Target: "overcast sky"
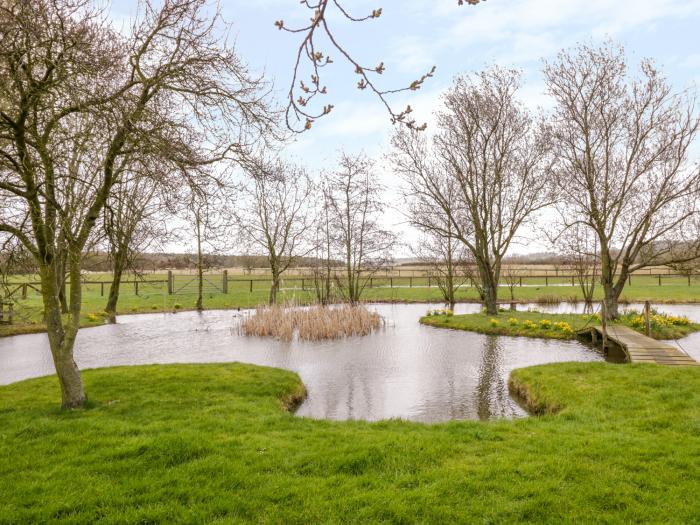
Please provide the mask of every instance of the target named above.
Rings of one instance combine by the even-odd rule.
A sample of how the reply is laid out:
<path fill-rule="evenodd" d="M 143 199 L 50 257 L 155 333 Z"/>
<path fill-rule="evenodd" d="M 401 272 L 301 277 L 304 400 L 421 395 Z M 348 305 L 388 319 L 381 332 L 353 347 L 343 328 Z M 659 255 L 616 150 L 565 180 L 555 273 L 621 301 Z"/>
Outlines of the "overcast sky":
<path fill-rule="evenodd" d="M 600 42 L 608 37 L 625 47 L 630 65 L 634 65 L 643 57 L 654 58 L 678 90 L 700 84 L 700 0 L 489 0 L 478 5 L 457 7 L 457 0 L 347 0 L 343 3 L 353 14 L 364 15 L 381 6 L 384 12 L 379 19 L 353 24 L 334 15 L 329 21 L 348 50 L 365 65 L 386 64 L 381 86 L 391 88 L 402 87 L 434 65 L 438 66 L 435 77 L 428 80 L 420 91 L 393 97 L 395 108 L 400 109 L 410 102 L 418 121 L 432 123 L 431 115 L 439 106 L 441 94 L 457 74 L 477 71 L 493 63 L 522 70 L 524 75 L 523 99 L 534 108 L 547 106 L 541 75 L 542 61 L 579 42 Z M 352 68 L 331 49 L 326 49 L 336 62 L 326 70 L 324 82 L 328 87 L 327 101 L 336 108 L 288 147 L 288 154 L 303 162 L 314 172 L 333 168 L 337 151 L 364 152 L 380 160 L 386 150 L 392 126 L 385 108 L 369 92 L 356 89 L 357 78 Z M 308 22 L 309 12 L 296 0 L 220 0 L 223 16 L 232 26 L 232 35 L 239 53 L 255 72 L 263 72 L 274 82 L 276 95 L 282 101 L 289 86 L 299 36 L 280 31 L 272 24 L 281 18 L 289 28 Z M 134 12 L 136 0 L 113 0 L 112 14 L 116 21 L 129 18 Z M 387 203 L 398 204 L 397 180 L 381 165 L 382 179 L 387 187 Z M 392 211 L 386 219 L 410 239 L 414 237 L 401 223 L 401 215 Z M 514 247 L 513 252 L 540 251 L 545 245 L 536 242 Z"/>

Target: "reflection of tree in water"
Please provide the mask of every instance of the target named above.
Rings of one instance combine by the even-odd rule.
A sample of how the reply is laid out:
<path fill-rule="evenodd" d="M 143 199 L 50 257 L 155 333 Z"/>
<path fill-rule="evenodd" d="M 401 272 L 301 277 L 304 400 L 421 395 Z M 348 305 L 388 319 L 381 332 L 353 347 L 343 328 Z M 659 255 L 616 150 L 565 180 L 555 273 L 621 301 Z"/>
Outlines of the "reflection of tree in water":
<path fill-rule="evenodd" d="M 482 361 L 479 369 L 475 400 L 478 417 L 483 420 L 496 416 L 504 416 L 512 414 L 511 404 L 503 367 L 503 349 L 497 336 L 489 336 L 484 338 L 484 345 L 482 355 Z"/>
<path fill-rule="evenodd" d="M 384 384 L 382 380 L 382 367 L 367 367 L 360 363 L 354 363 L 350 362 L 339 368 L 333 373 L 339 377 L 327 383 L 322 396 L 323 406 L 323 412 L 319 417 L 339 419 L 375 419 L 381 412 L 381 401 L 383 396 Z"/>

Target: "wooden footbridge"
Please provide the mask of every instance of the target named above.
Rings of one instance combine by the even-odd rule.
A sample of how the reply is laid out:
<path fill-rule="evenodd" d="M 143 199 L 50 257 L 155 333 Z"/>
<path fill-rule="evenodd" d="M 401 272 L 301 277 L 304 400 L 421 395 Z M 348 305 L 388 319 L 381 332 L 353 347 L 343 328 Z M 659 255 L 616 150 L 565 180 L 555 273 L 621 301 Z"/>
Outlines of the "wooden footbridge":
<path fill-rule="evenodd" d="M 656 340 L 637 332 L 629 327 L 610 324 L 607 328 L 607 335 L 608 341 L 614 343 L 622 349 L 631 363 L 653 363 L 674 366 L 691 366 L 700 364 L 687 354 L 677 347 L 665 342 Z M 594 344 L 602 339 L 603 330 L 601 326 L 592 326 L 578 332 L 582 336 L 590 336 Z"/>

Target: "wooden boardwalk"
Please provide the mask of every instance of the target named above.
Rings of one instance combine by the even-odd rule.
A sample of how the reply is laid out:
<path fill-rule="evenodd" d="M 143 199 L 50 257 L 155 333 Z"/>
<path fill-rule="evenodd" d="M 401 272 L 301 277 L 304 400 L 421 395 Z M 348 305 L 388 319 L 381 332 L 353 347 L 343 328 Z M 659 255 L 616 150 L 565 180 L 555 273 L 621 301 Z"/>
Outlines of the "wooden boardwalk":
<path fill-rule="evenodd" d="M 668 343 L 650 338 L 626 326 L 613 325 L 608 327 L 608 339 L 620 346 L 632 363 L 652 363 L 675 366 L 691 366 L 700 364 L 691 357 L 675 346 Z M 602 338 L 602 326 L 592 326 L 578 332 L 582 335 L 589 335 L 595 343 Z"/>

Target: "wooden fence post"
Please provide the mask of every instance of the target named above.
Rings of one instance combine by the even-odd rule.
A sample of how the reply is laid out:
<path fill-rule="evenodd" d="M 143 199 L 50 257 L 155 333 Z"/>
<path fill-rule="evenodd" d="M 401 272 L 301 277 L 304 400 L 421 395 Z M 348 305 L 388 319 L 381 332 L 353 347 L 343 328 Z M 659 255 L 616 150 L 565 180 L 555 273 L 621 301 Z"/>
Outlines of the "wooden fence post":
<path fill-rule="evenodd" d="M 223 270 L 222 279 L 222 291 L 224 294 L 228 294 L 228 273 L 226 269 Z"/>
<path fill-rule="evenodd" d="M 253 291 L 253 281 L 251 278 L 250 283 L 249 292 L 252 293 Z"/>
<path fill-rule="evenodd" d="M 519 280 L 519 286 L 522 287 L 523 285 L 522 277 L 520 277 Z"/>
<path fill-rule="evenodd" d="M 137 280 L 134 281 L 135 295 L 138 296 L 139 294 L 139 281 Z"/>
<path fill-rule="evenodd" d="M 174 289 L 173 282 L 173 274 L 171 270 L 168 270 L 167 283 L 167 289 L 168 295 L 172 295 L 174 292 L 173 287 Z"/>
<path fill-rule="evenodd" d="M 101 282 L 100 284 L 101 296 L 104 296 L 104 282 Z"/>
<path fill-rule="evenodd" d="M 27 285 L 25 282 L 22 286 L 22 299 L 26 299 L 27 297 Z"/>
<path fill-rule="evenodd" d="M 607 309 L 606 304 L 605 297 L 601 303 L 601 320 L 602 342 L 602 347 L 605 352 L 608 344 L 607 331 Z"/>
<path fill-rule="evenodd" d="M 661 286 L 661 274 L 658 274 L 658 286 Z"/>
<path fill-rule="evenodd" d="M 647 337 L 651 337 L 650 314 L 650 303 L 649 301 L 645 301 L 644 309 L 645 323 L 645 332 Z"/>

